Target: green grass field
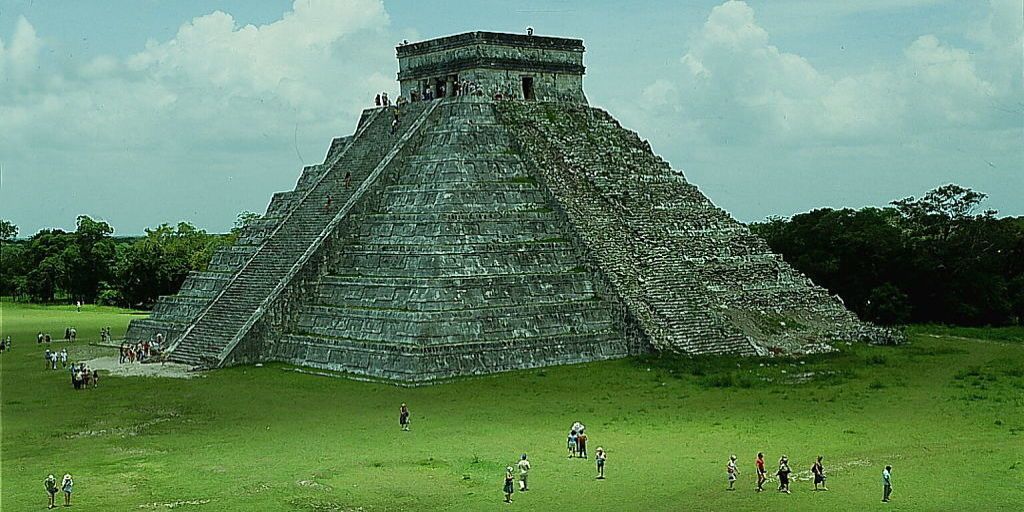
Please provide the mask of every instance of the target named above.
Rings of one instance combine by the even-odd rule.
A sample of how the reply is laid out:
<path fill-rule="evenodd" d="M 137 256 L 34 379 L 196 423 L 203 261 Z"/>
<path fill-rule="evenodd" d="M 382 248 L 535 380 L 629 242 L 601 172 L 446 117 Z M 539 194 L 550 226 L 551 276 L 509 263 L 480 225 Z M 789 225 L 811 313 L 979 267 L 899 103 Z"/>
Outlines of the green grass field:
<path fill-rule="evenodd" d="M 99 327 L 111 325 L 119 336 L 133 316 L 129 311 L 101 308 L 40 307 L 3 303 L 1 336 L 12 335 L 15 349 L 0 356 L 2 432 L 1 510 L 21 511 L 45 508 L 44 476 L 71 472 L 76 480 L 74 509 L 94 511 L 175 510 L 611 510 L 1021 510 L 1024 499 L 1024 329 L 977 329 L 913 328 L 908 345 L 897 347 L 844 346 L 839 354 L 789 360 L 699 360 L 633 359 L 473 378 L 415 389 L 298 374 L 281 365 L 225 369 L 194 380 L 105 376 L 96 390 L 73 391 L 67 373 L 45 371 L 34 333 L 45 329 L 60 337 L 68 324 L 77 326 L 80 341 L 68 348 L 74 361 L 111 353 L 111 349 L 85 345 L 98 339 Z M 785 452 L 798 476 L 791 495 L 754 492 L 753 457 L 764 450 L 770 468 Z M 601 445 L 609 451 L 606 481 L 596 481 L 594 462 L 566 458 L 565 435 L 577 418 L 587 424 L 591 450 Z M 532 461 L 531 492 L 517 494 L 512 505 L 502 503 L 503 469 L 525 451 Z M 824 454 L 830 491 L 814 493 L 805 477 L 815 455 Z M 742 471 L 736 492 L 726 492 L 725 464 L 730 453 L 739 455 Z M 886 463 L 893 464 L 894 501 L 881 504 L 880 472 Z M 397 410 L 404 400 L 413 413 L 412 432 L 399 432 Z"/>

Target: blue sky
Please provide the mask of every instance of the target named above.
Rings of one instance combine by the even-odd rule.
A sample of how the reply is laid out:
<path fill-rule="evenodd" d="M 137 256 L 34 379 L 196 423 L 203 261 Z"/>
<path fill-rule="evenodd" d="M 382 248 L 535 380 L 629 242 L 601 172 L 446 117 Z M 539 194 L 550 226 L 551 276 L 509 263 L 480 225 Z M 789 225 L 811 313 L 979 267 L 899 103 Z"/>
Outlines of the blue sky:
<path fill-rule="evenodd" d="M 0 217 L 12 219 L 26 236 L 43 227 L 71 227 L 81 213 L 108 220 L 123 235 L 162 223 L 187 220 L 212 231 L 226 231 L 240 210 L 263 211 L 273 191 L 291 189 L 302 165 L 320 161 L 332 137 L 349 133 L 376 90 L 396 89 L 394 43 L 472 30 L 521 31 L 529 24 L 542 34 L 582 37 L 587 47 L 585 88 L 592 104 L 606 109 L 651 142 L 653 147 L 717 203 L 745 222 L 822 207 L 879 205 L 953 181 L 990 194 L 986 206 L 1014 216 L 1024 214 L 1024 110 L 1021 1 L 863 0 L 856 2 L 815 0 L 647 2 L 559 1 L 261 1 L 92 1 L 60 2 L 0 0 Z"/>

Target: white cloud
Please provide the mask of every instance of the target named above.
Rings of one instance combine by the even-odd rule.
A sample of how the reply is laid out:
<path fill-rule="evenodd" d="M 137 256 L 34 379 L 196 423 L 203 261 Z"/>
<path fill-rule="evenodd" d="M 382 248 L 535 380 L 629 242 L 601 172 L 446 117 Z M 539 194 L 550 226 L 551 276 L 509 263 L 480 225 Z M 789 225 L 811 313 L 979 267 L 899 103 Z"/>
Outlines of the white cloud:
<path fill-rule="evenodd" d="M 643 90 L 644 108 L 677 111 L 691 119 L 703 119 L 699 130 L 713 138 L 740 138 L 774 143 L 829 139 L 845 143 L 870 142 L 927 122 L 943 127 L 984 123 L 988 104 L 997 96 L 1020 92 L 1006 86 L 1001 90 L 984 77 L 972 52 L 945 44 L 933 35 L 923 35 L 905 49 L 903 59 L 894 66 L 843 76 L 822 72 L 800 55 L 784 51 L 771 43 L 768 32 L 758 24 L 753 9 L 743 1 L 728 1 L 712 9 L 705 24 L 690 39 L 680 63 L 669 76 L 656 80 Z M 991 28 L 993 17 L 984 30 L 979 29 L 979 38 L 990 41 L 990 46 L 1004 45 L 1007 27 Z"/>
<path fill-rule="evenodd" d="M 1021 87 L 1022 30 L 1019 0 L 993 0 L 984 19 L 964 29 L 964 37 L 978 45 L 961 49 L 930 34 L 920 35 L 903 49 L 893 49 L 891 60 L 877 62 L 873 67 L 844 73 L 840 62 L 825 71 L 802 56 L 776 46 L 748 3 L 729 0 L 711 10 L 704 24 L 687 39 L 677 65 L 666 68 L 663 75 L 642 88 L 638 99 L 618 106 L 627 123 L 637 125 L 676 161 L 715 201 L 749 219 L 830 204 L 883 204 L 896 196 L 919 193 L 943 182 L 956 181 L 991 193 L 996 207 L 1006 186 L 1022 185 L 1021 132 L 1024 97 Z M 1003 197 L 1003 206 L 1020 198 Z M 771 189 L 770 197 L 759 193 Z"/>
<path fill-rule="evenodd" d="M 81 194 L 73 203 L 86 212 L 111 212 L 104 199 L 84 193 L 107 179 L 111 190 L 130 190 L 129 197 L 117 199 L 140 202 L 138 208 L 120 207 L 123 217 L 110 219 L 121 229 L 137 232 L 147 225 L 181 218 L 185 212 L 220 210 L 211 216 L 225 220 L 212 228 L 226 229 L 239 209 L 262 209 L 269 197 L 267 190 L 289 188 L 301 165 L 318 162 L 332 137 L 350 132 L 360 110 L 368 106 L 375 92 L 394 88 L 394 38 L 389 31 L 389 19 L 380 0 L 317 1 L 295 0 L 291 10 L 270 24 L 241 26 L 230 14 L 218 11 L 184 22 L 172 39 L 152 40 L 125 59 L 103 54 L 71 70 L 52 60 L 29 20 L 20 17 L 9 41 L 0 41 L 0 144 L 5 165 L 4 196 L 20 222 L 30 225 L 35 218 L 53 218 L 52 212 L 44 213 L 45 203 L 10 193 L 19 185 L 32 188 L 24 191 L 42 198 L 54 183 L 65 197 Z M 181 194 L 168 195 L 160 188 L 169 181 Z"/>
<path fill-rule="evenodd" d="M 36 33 L 34 28 L 22 15 L 17 21 L 10 42 L 6 43 L 0 38 L 0 82 L 4 83 L 4 87 L 12 89 L 19 86 L 23 86 L 37 66 L 38 58 L 41 42 Z"/>

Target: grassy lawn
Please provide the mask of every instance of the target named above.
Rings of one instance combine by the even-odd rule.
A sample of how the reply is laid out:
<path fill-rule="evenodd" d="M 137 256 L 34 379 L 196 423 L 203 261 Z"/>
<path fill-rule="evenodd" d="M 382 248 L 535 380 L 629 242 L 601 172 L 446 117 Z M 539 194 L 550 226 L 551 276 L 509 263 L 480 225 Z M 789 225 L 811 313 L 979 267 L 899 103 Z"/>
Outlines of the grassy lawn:
<path fill-rule="evenodd" d="M 0 509 L 17 511 L 45 508 L 44 476 L 72 473 L 76 481 L 75 509 L 84 510 L 438 510 L 920 510 L 1020 510 L 1024 499 L 1024 329 L 978 329 L 914 328 L 908 345 L 897 347 L 844 346 L 839 354 L 791 360 L 681 360 L 642 358 L 474 378 L 415 389 L 298 374 L 278 365 L 225 369 L 194 380 L 104 376 L 98 389 L 73 391 L 67 373 L 45 371 L 34 333 L 44 329 L 61 338 L 68 324 L 77 327 L 80 342 L 68 347 L 73 361 L 108 354 L 112 350 L 85 344 L 97 340 L 100 326 L 114 326 L 115 337 L 123 333 L 132 312 L 103 308 L 38 307 L 3 303 L 1 336 L 14 336 L 14 350 L 0 356 L 2 447 Z M 753 458 L 758 450 L 766 452 L 769 468 L 785 452 L 798 476 L 791 495 L 754 492 Z M 565 435 L 577 418 L 587 424 L 591 451 L 601 445 L 609 451 L 606 481 L 595 481 L 594 462 L 565 458 Z M 525 451 L 532 461 L 531 492 L 517 494 L 513 505 L 502 504 L 503 470 Z M 830 491 L 816 493 L 802 480 L 817 454 L 824 455 Z M 726 492 L 725 464 L 731 452 L 739 455 L 741 472 L 737 492 Z M 881 504 L 880 472 L 885 464 L 893 464 L 894 502 Z M 400 433 L 396 414 L 402 401 L 409 403 L 413 416 L 412 432 Z"/>

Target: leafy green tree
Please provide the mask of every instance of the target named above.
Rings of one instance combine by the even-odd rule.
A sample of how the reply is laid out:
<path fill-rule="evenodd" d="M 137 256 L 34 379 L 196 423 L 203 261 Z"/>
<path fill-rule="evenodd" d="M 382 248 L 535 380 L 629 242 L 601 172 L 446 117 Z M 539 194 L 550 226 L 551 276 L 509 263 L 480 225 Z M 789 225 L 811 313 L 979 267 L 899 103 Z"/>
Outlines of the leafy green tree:
<path fill-rule="evenodd" d="M 40 301 L 53 301 L 59 290 L 65 290 L 68 275 L 63 256 L 66 249 L 73 244 L 73 238 L 71 234 L 59 229 L 44 229 L 32 236 L 23 246 L 22 261 L 25 283 L 22 291 L 33 300 Z"/>
<path fill-rule="evenodd" d="M 73 235 L 74 243 L 66 248 L 62 255 L 66 272 L 66 291 L 75 298 L 90 302 L 94 301 L 99 292 L 99 283 L 111 279 L 111 269 L 115 254 L 115 243 L 111 237 L 114 231 L 108 223 L 94 220 L 87 216 L 83 215 L 77 218 L 77 228 Z"/>
<path fill-rule="evenodd" d="M 908 321 L 953 323 L 968 325 L 1003 325 L 1021 321 L 1021 276 L 1024 271 L 1024 218 L 997 218 L 994 211 L 979 211 L 986 194 L 955 185 L 945 185 L 927 193 L 919 199 L 912 197 L 892 202 L 893 207 L 834 210 L 824 209 L 797 215 L 790 219 L 771 218 L 750 227 L 791 264 L 819 284 L 840 295 L 848 306 L 864 318 L 884 323 L 899 323 Z"/>
<path fill-rule="evenodd" d="M 17 226 L 5 219 L 0 219 L 0 242 L 7 243 L 5 242 L 13 241 L 17 236 L 19 231 Z"/>
<path fill-rule="evenodd" d="M 891 283 L 885 283 L 871 290 L 865 305 L 865 317 L 869 320 L 884 325 L 897 325 L 907 323 L 911 317 L 911 308 L 908 296 Z"/>
<path fill-rule="evenodd" d="M 190 272 L 205 269 L 215 250 L 226 244 L 225 236 L 209 234 L 186 222 L 182 222 L 173 227 L 167 224 L 146 230 L 146 235 L 118 251 L 113 288 L 119 292 L 126 304 L 134 306 L 151 306 L 159 296 L 176 293 Z"/>

